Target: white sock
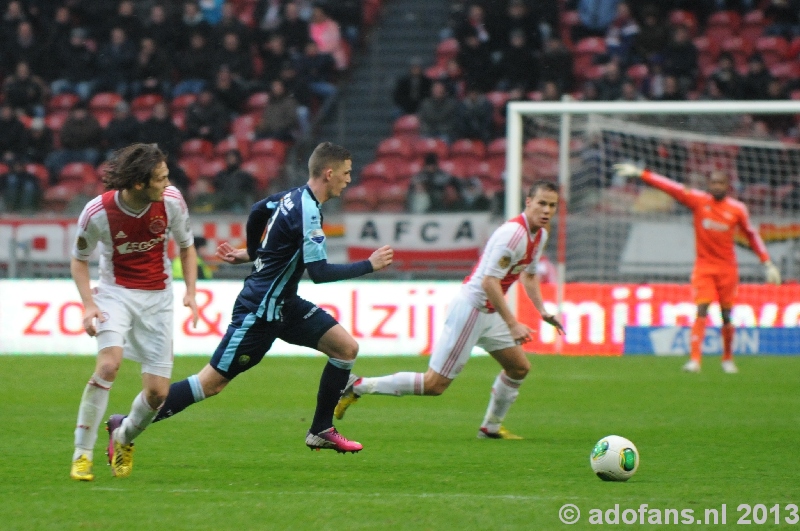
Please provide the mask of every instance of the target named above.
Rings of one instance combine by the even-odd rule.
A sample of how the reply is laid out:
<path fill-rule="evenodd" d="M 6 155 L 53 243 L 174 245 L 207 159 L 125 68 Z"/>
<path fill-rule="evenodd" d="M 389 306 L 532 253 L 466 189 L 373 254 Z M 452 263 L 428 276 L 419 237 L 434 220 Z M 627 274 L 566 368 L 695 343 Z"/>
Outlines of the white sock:
<path fill-rule="evenodd" d="M 499 429 L 508 411 L 516 399 L 519 393 L 519 388 L 523 380 L 516 380 L 507 376 L 503 370 L 496 378 L 492 388 L 489 405 L 481 427 L 486 429 L 490 432 L 497 432 Z"/>
<path fill-rule="evenodd" d="M 116 441 L 122 444 L 129 444 L 146 429 L 158 413 L 158 409 L 151 408 L 144 396 L 144 392 L 142 390 L 133 401 L 130 413 L 125 418 L 117 431 L 115 431 L 114 437 Z"/>
<path fill-rule="evenodd" d="M 85 454 L 89 460 L 93 460 L 93 450 L 98 434 L 98 430 L 107 408 L 110 389 L 113 383 L 102 379 L 94 373 L 85 388 L 80 402 L 76 428 L 74 433 L 75 445 L 73 460 Z"/>
<path fill-rule="evenodd" d="M 374 394 L 400 396 L 405 395 L 424 395 L 424 373 L 401 372 L 392 375 L 370 378 L 362 378 L 353 388 L 354 392 L 359 395 L 368 394 Z"/>

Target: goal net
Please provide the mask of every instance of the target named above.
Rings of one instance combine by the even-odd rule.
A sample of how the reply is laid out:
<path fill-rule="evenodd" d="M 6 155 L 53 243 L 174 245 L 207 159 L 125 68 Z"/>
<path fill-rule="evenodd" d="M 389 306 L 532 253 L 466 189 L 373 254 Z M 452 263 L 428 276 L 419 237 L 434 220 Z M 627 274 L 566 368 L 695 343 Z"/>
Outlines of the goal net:
<path fill-rule="evenodd" d="M 800 275 L 800 189 L 800 146 L 775 136 L 775 131 L 795 132 L 800 102 L 565 102 L 555 103 L 513 103 L 508 107 L 506 212 L 509 217 L 517 214 L 528 185 L 539 178 L 559 181 L 563 199 L 546 254 L 558 266 L 558 284 L 544 288 L 554 309 L 567 321 L 568 335 L 565 345 L 552 344 L 555 350 L 585 353 L 595 343 L 597 353 L 614 353 L 623 347 L 626 326 L 685 326 L 691 324 L 695 311 L 689 280 L 695 257 L 692 217 L 690 211 L 662 192 L 634 180 L 619 180 L 611 167 L 617 162 L 632 162 L 694 188 L 705 189 L 707 175 L 718 169 L 731 177 L 731 195 L 744 202 L 786 284 L 778 288 L 763 285 L 763 267 L 741 234 L 736 249 L 741 282 L 739 302 L 734 309 L 733 322 L 741 327 L 798 327 L 796 282 Z M 720 324 L 719 307 L 711 305 L 711 324 Z M 608 352 L 609 341 L 617 345 Z"/>

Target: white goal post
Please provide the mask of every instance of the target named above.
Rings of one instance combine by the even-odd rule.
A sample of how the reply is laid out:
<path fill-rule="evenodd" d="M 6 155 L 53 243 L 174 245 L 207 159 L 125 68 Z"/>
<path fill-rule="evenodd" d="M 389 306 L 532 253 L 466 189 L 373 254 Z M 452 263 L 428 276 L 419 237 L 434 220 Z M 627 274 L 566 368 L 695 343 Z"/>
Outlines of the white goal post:
<path fill-rule="evenodd" d="M 609 228 L 604 229 L 602 237 L 614 239 L 608 246 L 616 256 L 624 254 L 623 249 L 634 238 L 632 226 L 644 225 L 652 219 L 691 231 L 691 222 L 686 211 L 675 205 L 670 213 L 645 214 L 628 212 L 608 214 L 612 209 L 603 210 L 569 195 L 588 190 L 593 182 L 603 182 L 608 190 L 610 164 L 615 162 L 648 159 L 640 156 L 657 144 L 682 144 L 681 149 L 690 150 L 699 144 L 707 146 L 709 151 L 730 151 L 734 155 L 720 155 L 716 162 L 743 172 L 741 158 L 747 155 L 745 183 L 760 178 L 761 151 L 788 153 L 793 161 L 800 161 L 800 146 L 754 135 L 750 136 L 714 129 L 718 122 L 744 119 L 748 116 L 766 120 L 785 119 L 796 131 L 799 126 L 800 100 L 765 101 L 587 102 L 573 101 L 568 96 L 559 102 L 510 102 L 507 109 L 506 136 L 505 201 L 506 220 L 519 214 L 523 196 L 523 181 L 532 182 L 531 173 L 536 173 L 536 162 L 523 170 L 525 142 L 538 136 L 547 137 L 553 149 L 550 155 L 555 163 L 555 146 L 557 142 L 557 166 L 552 164 L 548 178 L 557 180 L 560 186 L 562 203 L 552 238 L 558 248 L 556 263 L 557 277 L 557 305 L 562 308 L 565 282 L 646 282 L 662 280 L 687 283 L 689 278 L 685 263 L 675 267 L 680 275 L 650 278 L 646 267 L 638 271 L 621 259 L 608 259 L 597 267 L 607 267 L 607 275 L 587 276 L 594 251 L 601 262 L 604 243 L 591 231 L 602 225 L 621 227 L 616 233 Z M 567 214 L 569 216 L 572 259 L 586 254 L 578 276 L 567 259 Z M 664 172 L 668 177 L 689 180 L 681 169 L 687 167 L 684 157 Z M 761 216 L 775 216 L 784 224 L 797 223 L 789 213 L 761 211 Z M 756 280 L 754 262 L 742 264 L 740 260 L 740 270 L 745 278 Z M 769 159 L 771 175 L 785 176 L 789 170 L 784 170 L 779 162 Z M 795 235 L 792 245 L 784 256 L 800 255 L 799 235 Z M 577 217 L 573 208 L 568 214 L 563 207 L 576 203 L 583 209 Z M 791 170 L 800 182 L 800 162 L 793 163 Z M 584 253 L 576 252 L 585 244 L 593 244 L 595 248 Z M 592 157 L 603 160 L 591 167 L 584 162 Z M 599 181 L 586 178 L 587 173 L 602 174 Z M 797 279 L 800 266 L 795 265 L 793 278 Z M 583 173 L 573 166 L 586 164 Z M 552 243 L 547 254 L 555 255 Z M 701 130 L 691 128 L 698 125 L 706 126 Z M 668 153 L 665 158 L 674 157 L 674 153 Z"/>

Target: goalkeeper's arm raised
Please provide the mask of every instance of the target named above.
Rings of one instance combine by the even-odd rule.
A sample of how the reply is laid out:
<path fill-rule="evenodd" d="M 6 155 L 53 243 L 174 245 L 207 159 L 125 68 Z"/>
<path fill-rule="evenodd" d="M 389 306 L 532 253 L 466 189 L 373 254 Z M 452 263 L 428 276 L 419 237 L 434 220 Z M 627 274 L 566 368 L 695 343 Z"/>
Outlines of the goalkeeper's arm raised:
<path fill-rule="evenodd" d="M 617 176 L 624 178 L 639 178 L 644 182 L 668 194 L 678 201 L 693 209 L 695 202 L 696 192 L 680 183 L 668 178 L 652 172 L 645 168 L 640 168 L 631 163 L 619 163 L 612 166 Z"/>

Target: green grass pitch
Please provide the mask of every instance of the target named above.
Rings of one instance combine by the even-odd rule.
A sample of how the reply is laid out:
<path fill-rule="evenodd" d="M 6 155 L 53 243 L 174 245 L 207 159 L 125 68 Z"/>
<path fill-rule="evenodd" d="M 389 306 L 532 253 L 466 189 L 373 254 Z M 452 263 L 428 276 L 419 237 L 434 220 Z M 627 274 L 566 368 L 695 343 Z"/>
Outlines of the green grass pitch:
<path fill-rule="evenodd" d="M 232 383 L 224 393 L 148 429 L 137 441 L 133 475 L 126 479 L 112 478 L 104 460 L 105 431 L 101 431 L 95 453 L 95 482 L 77 483 L 68 478 L 76 411 L 82 389 L 93 368 L 94 357 L 0 357 L 0 412 L 3 459 L 0 487 L 0 528 L 6 530 L 96 530 L 409 529 L 563 529 L 557 511 L 570 502 L 582 511 L 581 521 L 569 529 L 596 527 L 586 522 L 591 509 L 621 508 L 693 509 L 695 514 L 727 504 L 727 526 L 736 525 L 739 504 L 780 504 L 780 526 L 798 529 L 800 524 L 787 525 L 785 504 L 800 503 L 800 358 L 741 357 L 739 375 L 722 374 L 718 357 L 706 358 L 702 375 L 684 374 L 679 369 L 684 359 L 645 357 L 534 357 L 531 373 L 505 422 L 508 428 L 526 438 L 520 442 L 475 439 L 498 366 L 487 356 L 473 359 L 443 397 L 364 397 L 337 426 L 345 435 L 363 443 L 366 449 L 357 455 L 309 451 L 303 444 L 314 406 L 323 358 L 270 358 Z M 628 483 L 603 483 L 592 474 L 587 458 L 595 441 L 608 433 L 626 436 L 638 446 L 642 464 Z M 126 361 L 111 394 L 108 413 L 126 411 L 140 386 L 137 365 Z M 400 371 L 425 371 L 426 358 L 362 358 L 355 363 L 359 374 L 376 375 Z M 200 370 L 207 358 L 176 358 L 175 380 Z M 759 528 L 777 528 L 772 513 Z"/>

